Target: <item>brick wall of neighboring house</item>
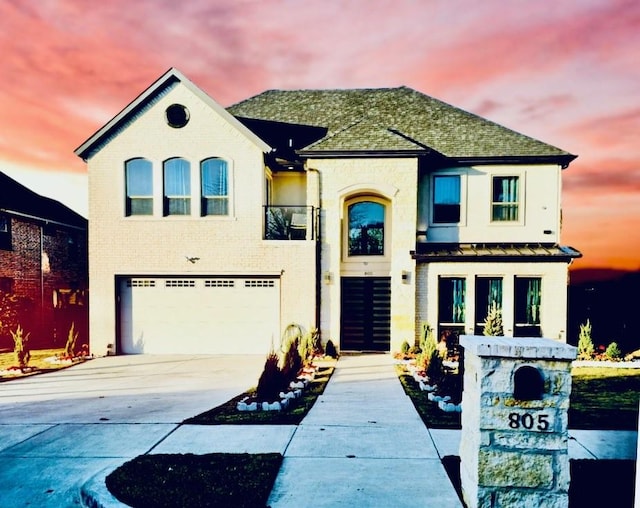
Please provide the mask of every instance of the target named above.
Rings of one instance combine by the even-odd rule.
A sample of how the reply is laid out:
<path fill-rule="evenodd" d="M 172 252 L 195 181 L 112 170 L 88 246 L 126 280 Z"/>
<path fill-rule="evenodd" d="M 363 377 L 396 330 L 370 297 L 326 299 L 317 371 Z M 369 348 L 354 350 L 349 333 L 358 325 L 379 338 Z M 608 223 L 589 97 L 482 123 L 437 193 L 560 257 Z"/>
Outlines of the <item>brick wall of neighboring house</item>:
<path fill-rule="evenodd" d="M 11 217 L 11 249 L 0 249 L 0 275 L 5 290 L 9 290 L 25 303 L 25 312 L 17 320 L 24 330 L 30 333 L 31 347 L 64 347 L 69 327 L 73 321 L 80 334 L 80 340 L 88 344 L 88 313 L 87 246 L 86 232 L 61 226 L 56 227 L 17 217 Z M 10 334 L 5 333 L 0 339 L 0 348 L 11 348 L 13 344 Z"/>

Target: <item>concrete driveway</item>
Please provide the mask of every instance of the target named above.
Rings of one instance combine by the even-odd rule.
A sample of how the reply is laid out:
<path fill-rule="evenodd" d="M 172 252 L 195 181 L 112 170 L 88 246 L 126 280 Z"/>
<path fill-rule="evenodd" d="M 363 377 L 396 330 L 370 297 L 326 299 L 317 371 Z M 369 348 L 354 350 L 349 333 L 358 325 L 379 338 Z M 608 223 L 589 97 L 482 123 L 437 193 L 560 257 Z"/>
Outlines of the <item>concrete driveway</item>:
<path fill-rule="evenodd" d="M 256 383 L 264 363 L 264 356 L 135 355 L 100 358 L 57 372 L 0 383 L 0 506 L 63 507 L 80 505 L 78 494 L 81 485 L 103 469 L 116 466 L 151 449 L 173 432 L 181 421 L 221 404 Z"/>

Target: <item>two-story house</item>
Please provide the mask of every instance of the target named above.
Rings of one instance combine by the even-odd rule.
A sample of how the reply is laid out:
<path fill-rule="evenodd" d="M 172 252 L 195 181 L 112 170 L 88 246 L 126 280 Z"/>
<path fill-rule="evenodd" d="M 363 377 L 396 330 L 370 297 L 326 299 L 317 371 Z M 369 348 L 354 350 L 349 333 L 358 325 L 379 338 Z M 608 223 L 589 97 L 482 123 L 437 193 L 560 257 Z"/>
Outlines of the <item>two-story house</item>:
<path fill-rule="evenodd" d="M 501 307 L 506 335 L 566 338 L 568 264 L 581 253 L 559 244 L 561 220 L 561 172 L 576 156 L 404 87 L 381 89 L 268 91 L 225 109 L 175 69 L 169 70 L 75 151 L 89 164 L 91 337 L 93 354 L 150 352 L 231 353 L 266 353 L 290 322 L 318 328 L 324 341 L 331 339 L 341 350 L 390 351 L 417 338 L 422 322 L 442 331 L 473 333 L 480 328 L 492 303 Z"/>
<path fill-rule="evenodd" d="M 13 349 L 13 341 L 10 334 L 18 324 L 30 335 L 31 347 L 64 347 L 71 323 L 79 334 L 79 341 L 88 343 L 88 285 L 87 220 L 58 201 L 39 195 L 0 171 L 0 349 Z"/>

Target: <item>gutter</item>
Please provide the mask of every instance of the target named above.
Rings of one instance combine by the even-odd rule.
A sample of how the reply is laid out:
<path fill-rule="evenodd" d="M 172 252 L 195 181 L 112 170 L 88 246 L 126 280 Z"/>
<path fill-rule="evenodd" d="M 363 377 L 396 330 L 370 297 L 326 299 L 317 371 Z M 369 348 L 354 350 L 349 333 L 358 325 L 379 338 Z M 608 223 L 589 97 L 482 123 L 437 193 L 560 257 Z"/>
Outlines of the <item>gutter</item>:
<path fill-rule="evenodd" d="M 80 231 L 86 231 L 86 227 L 82 227 L 62 222 L 20 212 L 13 210 L 2 208 L 0 208 L 0 212 L 2 212 L 16 216 L 38 221 L 43 222 L 45 225 L 52 224 L 61 226 L 66 227 Z"/>

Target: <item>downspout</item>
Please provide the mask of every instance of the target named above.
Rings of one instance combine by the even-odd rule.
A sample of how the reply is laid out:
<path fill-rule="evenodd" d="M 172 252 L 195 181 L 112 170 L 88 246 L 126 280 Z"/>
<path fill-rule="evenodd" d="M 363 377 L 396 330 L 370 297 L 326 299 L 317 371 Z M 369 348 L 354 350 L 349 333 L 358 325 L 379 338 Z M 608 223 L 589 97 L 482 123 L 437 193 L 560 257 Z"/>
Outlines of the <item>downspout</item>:
<path fill-rule="evenodd" d="M 322 247 L 321 240 L 321 211 L 322 207 L 321 174 L 319 170 L 307 167 L 307 172 L 313 172 L 317 174 L 317 206 L 314 219 L 314 226 L 316 235 L 315 242 L 315 288 L 316 306 L 315 313 L 316 327 L 318 331 L 318 337 L 322 340 L 321 331 L 321 294 L 322 288 L 321 261 L 321 251 Z"/>

